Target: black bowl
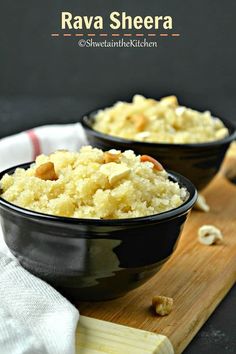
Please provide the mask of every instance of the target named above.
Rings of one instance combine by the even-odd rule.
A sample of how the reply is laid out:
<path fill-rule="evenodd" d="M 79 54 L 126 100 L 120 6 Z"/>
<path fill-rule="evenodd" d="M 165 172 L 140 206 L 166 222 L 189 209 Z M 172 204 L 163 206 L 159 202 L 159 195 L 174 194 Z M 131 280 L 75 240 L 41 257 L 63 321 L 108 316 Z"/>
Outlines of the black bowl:
<path fill-rule="evenodd" d="M 87 113 L 81 118 L 81 123 L 85 131 L 87 139 L 92 146 L 97 147 L 103 150 L 107 150 L 115 148 L 123 151 L 129 149 L 134 150 L 136 154 L 150 155 L 162 163 L 165 168 L 178 172 L 190 179 L 199 190 L 203 189 L 211 181 L 218 171 L 223 160 L 226 152 L 230 144 L 236 137 L 236 129 L 234 124 L 224 119 L 221 119 L 225 125 L 229 130 L 229 136 L 223 139 L 212 142 L 191 144 L 176 144 L 158 143 L 140 142 L 132 140 L 124 139 L 101 133 L 93 129 L 94 117 L 98 110 Z"/>
<path fill-rule="evenodd" d="M 187 217 L 197 197 L 196 189 L 190 181 L 177 173 L 169 172 L 169 177 L 181 185 L 186 187 L 189 193 L 188 200 L 178 208 L 151 216 L 137 218 L 113 220 L 80 219 L 54 216 L 30 211 L 12 204 L 0 197 L 0 215 L 5 241 L 12 252 L 19 260 L 22 266 L 37 276 L 45 280 L 71 299 L 90 300 L 101 300 L 113 298 L 120 296 L 142 284 L 155 274 L 172 253 L 182 230 Z M 0 180 L 5 173 L 13 174 L 16 166 L 0 173 Z M 16 167 L 28 168 L 30 164 L 25 164 Z"/>

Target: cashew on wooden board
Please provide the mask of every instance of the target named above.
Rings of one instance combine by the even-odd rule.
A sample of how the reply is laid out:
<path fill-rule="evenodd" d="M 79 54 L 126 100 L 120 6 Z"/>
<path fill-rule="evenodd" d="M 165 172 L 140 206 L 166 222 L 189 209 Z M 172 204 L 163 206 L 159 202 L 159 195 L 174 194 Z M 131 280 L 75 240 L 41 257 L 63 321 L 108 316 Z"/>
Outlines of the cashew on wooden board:
<path fill-rule="evenodd" d="M 197 200 L 194 206 L 194 208 L 201 211 L 208 212 L 210 211 L 210 208 L 204 196 L 199 193 L 198 196 Z"/>
<path fill-rule="evenodd" d="M 161 316 L 165 316 L 169 314 L 172 310 L 173 306 L 173 299 L 169 297 L 157 295 L 158 296 L 154 296 L 152 300 L 152 305 L 155 309 L 156 314 L 160 315 Z"/>
<path fill-rule="evenodd" d="M 208 245 L 212 245 L 223 240 L 223 236 L 220 229 L 212 225 L 202 225 L 198 230 L 198 239 L 201 244 Z"/>

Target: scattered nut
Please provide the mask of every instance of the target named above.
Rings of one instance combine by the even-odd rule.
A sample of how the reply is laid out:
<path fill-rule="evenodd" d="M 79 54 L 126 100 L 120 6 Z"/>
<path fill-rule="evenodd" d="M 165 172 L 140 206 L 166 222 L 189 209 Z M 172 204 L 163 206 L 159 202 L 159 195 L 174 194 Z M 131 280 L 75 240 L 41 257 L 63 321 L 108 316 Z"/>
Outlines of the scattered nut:
<path fill-rule="evenodd" d="M 117 181 L 125 177 L 130 173 L 130 169 L 124 165 L 115 163 L 114 162 L 110 162 L 110 163 L 105 164 L 100 167 L 100 172 L 106 176 L 107 176 L 108 179 L 111 185 L 115 184 Z"/>
<path fill-rule="evenodd" d="M 113 162 L 117 162 L 119 159 L 121 155 L 121 153 L 116 154 L 108 152 L 105 152 L 104 155 L 104 162 L 106 163 Z"/>
<path fill-rule="evenodd" d="M 152 305 L 155 309 L 156 314 L 163 316 L 167 315 L 172 311 L 173 305 L 173 299 L 169 297 L 161 296 L 154 296 L 152 300 Z"/>
<path fill-rule="evenodd" d="M 176 96 L 172 95 L 173 96 L 168 96 L 161 99 L 160 102 L 161 103 L 168 106 L 173 107 L 177 107 L 178 105 L 178 101 Z"/>
<path fill-rule="evenodd" d="M 147 131 L 142 131 L 144 132 L 137 133 L 135 136 L 135 138 L 140 139 L 144 139 L 150 136 L 151 134 L 151 133 Z"/>
<path fill-rule="evenodd" d="M 205 197 L 203 195 L 199 194 L 198 193 L 198 197 L 196 202 L 194 206 L 194 208 L 201 211 L 208 212 L 210 211 L 210 208 L 206 201 Z"/>
<path fill-rule="evenodd" d="M 52 162 L 48 162 L 43 164 L 38 167 L 37 168 L 35 172 L 35 176 L 43 180 L 57 180 L 58 178 L 55 171 L 54 165 Z"/>
<path fill-rule="evenodd" d="M 148 155 L 141 155 L 140 160 L 142 162 L 151 162 L 154 166 L 153 168 L 158 171 L 162 171 L 163 170 L 163 166 L 155 159 Z"/>
<path fill-rule="evenodd" d="M 114 149 L 110 149 L 110 150 L 106 152 L 110 153 L 114 155 L 117 154 L 117 155 L 121 155 L 121 151 L 119 150 Z"/>
<path fill-rule="evenodd" d="M 220 230 L 214 226 L 212 225 L 202 225 L 198 230 L 198 239 L 201 244 L 207 245 L 211 245 L 218 242 L 223 240 L 223 236 Z"/>
<path fill-rule="evenodd" d="M 175 110 L 175 112 L 177 116 L 181 116 L 186 112 L 187 108 L 183 106 L 178 106 Z"/>
<path fill-rule="evenodd" d="M 147 117 L 145 115 L 141 114 L 135 114 L 129 117 L 131 121 L 135 123 L 135 127 L 138 132 L 143 131 L 146 126 L 146 125 L 148 121 Z"/>

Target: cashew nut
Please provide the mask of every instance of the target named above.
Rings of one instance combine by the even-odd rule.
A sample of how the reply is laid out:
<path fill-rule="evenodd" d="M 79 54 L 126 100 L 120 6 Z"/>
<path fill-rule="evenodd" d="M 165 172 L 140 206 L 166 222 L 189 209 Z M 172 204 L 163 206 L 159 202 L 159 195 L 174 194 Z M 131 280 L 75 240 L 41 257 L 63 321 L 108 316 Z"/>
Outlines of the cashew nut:
<path fill-rule="evenodd" d="M 43 180 L 57 180 L 58 178 L 58 177 L 55 171 L 54 165 L 52 162 L 48 162 L 43 164 L 42 164 L 38 167 L 37 167 L 35 172 L 35 176 Z"/>
<path fill-rule="evenodd" d="M 154 296 L 152 300 L 152 304 L 155 309 L 156 314 L 163 316 L 167 315 L 172 311 L 173 305 L 173 299 L 169 297 L 161 296 Z"/>
<path fill-rule="evenodd" d="M 205 197 L 203 195 L 199 194 L 198 193 L 198 197 L 196 202 L 194 206 L 194 208 L 205 212 L 209 212 L 210 208 L 206 201 Z"/>
<path fill-rule="evenodd" d="M 220 230 L 214 226 L 212 225 L 202 225 L 198 230 L 198 239 L 201 244 L 207 245 L 211 245 L 215 243 L 219 242 L 223 240 L 223 236 Z"/>
<path fill-rule="evenodd" d="M 176 96 L 172 95 L 172 96 L 163 97 L 160 101 L 160 103 L 171 107 L 177 107 L 178 105 L 178 101 Z"/>
<path fill-rule="evenodd" d="M 145 127 L 148 122 L 148 121 L 147 117 L 143 114 L 134 114 L 130 117 L 131 121 L 135 124 L 136 131 L 140 132 L 144 130 Z"/>
<path fill-rule="evenodd" d="M 153 165 L 153 169 L 158 171 L 162 171 L 163 170 L 163 166 L 155 159 L 152 157 L 148 155 L 141 155 L 140 160 L 142 162 L 151 162 Z"/>
<path fill-rule="evenodd" d="M 104 155 L 104 161 L 105 163 L 116 162 L 118 161 L 121 155 L 120 151 L 119 153 L 117 153 L 105 152 Z"/>

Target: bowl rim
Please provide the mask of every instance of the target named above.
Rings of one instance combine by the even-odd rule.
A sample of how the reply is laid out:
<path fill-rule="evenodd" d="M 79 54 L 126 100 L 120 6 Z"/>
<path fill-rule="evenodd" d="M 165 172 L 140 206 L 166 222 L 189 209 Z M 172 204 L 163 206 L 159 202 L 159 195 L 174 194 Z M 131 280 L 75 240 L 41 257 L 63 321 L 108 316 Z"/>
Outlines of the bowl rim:
<path fill-rule="evenodd" d="M 11 210 L 20 214 L 25 217 L 28 217 L 36 219 L 47 220 L 72 224 L 87 224 L 97 226 L 97 225 L 104 226 L 114 226 L 131 225 L 139 223 L 148 222 L 160 222 L 169 220 L 185 213 L 192 208 L 197 199 L 198 194 L 196 188 L 192 182 L 187 178 L 180 174 L 174 171 L 166 170 L 170 178 L 176 182 L 178 182 L 181 186 L 186 188 L 189 194 L 188 199 L 182 204 L 179 207 L 163 212 L 146 216 L 129 218 L 115 219 L 102 219 L 82 218 L 78 218 L 59 216 L 48 214 L 38 212 L 21 207 L 7 201 L 0 196 L 0 206 Z M 16 165 L 9 168 L 0 172 L 0 182 L 2 178 L 6 173 L 12 174 L 17 168 L 26 168 L 30 166 L 34 161 Z"/>
<path fill-rule="evenodd" d="M 88 113 L 83 114 L 81 118 L 80 117 L 80 122 L 83 128 L 88 131 L 94 136 L 100 138 L 129 146 L 132 145 L 132 148 L 143 146 L 155 148 L 159 147 L 161 148 L 165 147 L 166 148 L 176 148 L 176 147 L 181 149 L 188 148 L 206 147 L 223 145 L 231 142 L 236 139 L 236 124 L 224 118 L 219 118 L 229 130 L 231 133 L 223 139 L 216 140 L 208 142 L 196 143 L 171 143 L 145 142 L 128 139 L 118 137 L 103 133 L 93 129 L 89 123 L 89 121 L 98 111 L 103 110 L 108 107 L 103 107 L 93 110 L 86 112 Z M 212 117 L 216 119 L 218 117 Z"/>

